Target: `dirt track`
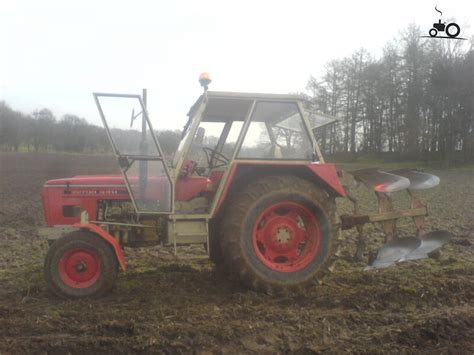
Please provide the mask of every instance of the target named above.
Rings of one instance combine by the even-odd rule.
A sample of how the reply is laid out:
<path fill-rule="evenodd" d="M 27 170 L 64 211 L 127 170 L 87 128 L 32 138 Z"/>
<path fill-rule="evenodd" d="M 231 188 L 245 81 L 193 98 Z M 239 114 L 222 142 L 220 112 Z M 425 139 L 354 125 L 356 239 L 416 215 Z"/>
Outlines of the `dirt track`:
<path fill-rule="evenodd" d="M 474 188 L 474 170 L 435 171 L 443 179 L 440 187 L 423 193 L 422 197 L 430 203 L 429 229 L 450 229 L 455 235 L 454 240 L 434 259 L 407 263 L 385 270 L 366 272 L 362 271 L 364 265 L 351 262 L 349 257 L 354 251 L 355 244 L 354 233 L 346 233 L 342 256 L 334 272 L 323 284 L 301 293 L 284 296 L 270 296 L 245 290 L 216 272 L 201 250 L 182 249 L 182 258 L 176 260 L 168 251 L 155 248 L 136 250 L 126 249 L 130 264 L 128 271 L 119 276 L 117 284 L 112 293 L 101 299 L 78 301 L 59 300 L 48 292 L 42 278 L 42 263 L 48 245 L 36 235 L 36 228 L 43 224 L 39 192 L 45 180 L 79 174 L 116 172 L 115 162 L 108 157 L 42 154 L 9 154 L 0 154 L 0 353 L 37 352 L 129 352 L 140 351 L 174 353 L 297 352 L 301 353 L 340 352 L 371 352 L 474 353 Z M 361 188 L 357 192 L 367 206 L 373 199 Z M 400 225 L 407 236 L 413 228 L 409 221 Z M 381 233 L 374 231 L 373 248 L 381 242 Z M 341 210 L 349 207 L 341 202 Z"/>

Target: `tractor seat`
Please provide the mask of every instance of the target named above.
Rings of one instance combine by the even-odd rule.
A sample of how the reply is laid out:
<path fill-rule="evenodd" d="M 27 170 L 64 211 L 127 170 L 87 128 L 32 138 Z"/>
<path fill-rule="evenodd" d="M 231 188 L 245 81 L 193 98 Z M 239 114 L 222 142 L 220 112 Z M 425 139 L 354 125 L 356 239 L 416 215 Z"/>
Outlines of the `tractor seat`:
<path fill-rule="evenodd" d="M 208 191 L 210 186 L 212 185 L 212 181 L 208 177 L 202 176 L 186 176 L 188 177 L 181 178 L 177 180 L 175 191 L 177 201 L 188 201 L 198 196 L 201 192 Z"/>

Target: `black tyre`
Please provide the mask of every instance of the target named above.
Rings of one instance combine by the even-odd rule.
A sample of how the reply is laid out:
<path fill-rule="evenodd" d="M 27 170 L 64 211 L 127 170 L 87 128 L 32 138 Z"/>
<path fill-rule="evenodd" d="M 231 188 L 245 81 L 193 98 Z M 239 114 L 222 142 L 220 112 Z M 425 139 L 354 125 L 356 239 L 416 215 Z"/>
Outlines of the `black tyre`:
<path fill-rule="evenodd" d="M 445 30 L 447 35 L 451 38 L 454 38 L 458 36 L 460 32 L 460 27 L 455 23 L 452 23 L 448 24 Z"/>
<path fill-rule="evenodd" d="M 221 243 L 223 255 L 228 270 L 239 277 L 245 285 L 257 290 L 270 291 L 301 287 L 321 280 L 327 272 L 332 271 L 332 266 L 336 258 L 339 232 L 336 217 L 336 208 L 334 198 L 312 182 L 298 177 L 284 175 L 263 177 L 252 182 L 232 198 L 224 215 L 222 225 Z"/>
<path fill-rule="evenodd" d="M 429 35 L 432 37 L 436 37 L 436 36 L 438 32 L 435 28 L 431 28 L 429 31 Z"/>
<path fill-rule="evenodd" d="M 221 223 L 220 219 L 216 220 L 211 220 L 209 226 L 209 256 L 211 260 L 215 265 L 219 267 L 219 266 L 223 265 L 223 260 L 224 260 L 221 248 L 220 239 L 219 241 L 220 236 L 219 231 L 220 233 L 220 227 Z"/>
<path fill-rule="evenodd" d="M 61 297 L 78 298 L 101 295 L 111 289 L 118 274 L 118 263 L 111 246 L 99 236 L 86 231 L 74 231 L 54 242 L 49 249 L 45 261 L 44 274 L 47 285 L 54 293 Z"/>

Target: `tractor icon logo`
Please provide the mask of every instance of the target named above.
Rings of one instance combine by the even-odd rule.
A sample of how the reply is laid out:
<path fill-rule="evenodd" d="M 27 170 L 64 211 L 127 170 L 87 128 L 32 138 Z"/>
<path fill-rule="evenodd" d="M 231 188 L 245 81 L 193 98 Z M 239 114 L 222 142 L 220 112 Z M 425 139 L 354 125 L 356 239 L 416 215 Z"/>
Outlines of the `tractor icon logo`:
<path fill-rule="evenodd" d="M 458 24 L 454 23 L 449 23 L 446 27 L 446 22 L 442 23 L 440 18 L 438 22 L 439 23 L 434 23 L 432 28 L 429 31 L 429 35 L 432 37 L 436 37 L 439 31 L 440 32 L 446 32 L 447 36 L 451 38 L 455 38 L 459 35 L 460 31 L 460 28 Z M 435 5 L 435 10 L 440 13 L 441 17 L 442 16 L 442 12 L 436 8 L 438 7 L 436 6 Z"/>
<path fill-rule="evenodd" d="M 446 22 L 442 22 L 441 17 L 438 21 L 438 23 L 434 23 L 432 28 L 429 30 L 429 37 L 435 38 L 435 37 L 440 38 L 456 39 L 460 39 L 465 40 L 465 38 L 456 38 L 460 33 L 460 27 L 457 23 L 453 22 L 446 24 Z M 435 10 L 440 13 L 440 16 L 442 16 L 442 12 L 436 8 L 438 7 L 436 6 L 435 5 Z M 445 32 L 447 36 L 445 36 L 437 35 L 441 32 Z M 421 36 L 424 37 L 428 37 L 428 36 Z"/>

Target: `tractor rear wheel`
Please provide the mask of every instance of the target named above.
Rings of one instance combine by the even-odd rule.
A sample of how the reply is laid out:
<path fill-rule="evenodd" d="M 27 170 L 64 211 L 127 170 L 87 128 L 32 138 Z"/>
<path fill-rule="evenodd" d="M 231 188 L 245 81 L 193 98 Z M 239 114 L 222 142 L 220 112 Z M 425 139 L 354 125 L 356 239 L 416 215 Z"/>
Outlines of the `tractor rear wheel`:
<path fill-rule="evenodd" d="M 44 274 L 47 285 L 54 293 L 61 297 L 78 298 L 101 295 L 110 289 L 113 285 L 118 273 L 118 263 L 113 251 L 109 244 L 100 237 L 89 232 L 83 231 L 74 231 L 59 239 L 52 244 L 48 251 L 45 262 Z"/>
<path fill-rule="evenodd" d="M 224 215 L 221 232 L 221 245 L 226 266 L 234 274 L 238 275 L 245 285 L 257 290 L 269 291 L 300 287 L 321 280 L 324 275 L 331 270 L 336 256 L 339 233 L 336 218 L 336 208 L 334 198 L 329 196 L 326 191 L 309 181 L 298 177 L 285 176 L 268 176 L 256 180 L 233 196 Z"/>
<path fill-rule="evenodd" d="M 460 26 L 455 23 L 452 23 L 448 24 L 445 30 L 446 34 L 451 38 L 454 38 L 458 36 L 460 32 Z"/>

